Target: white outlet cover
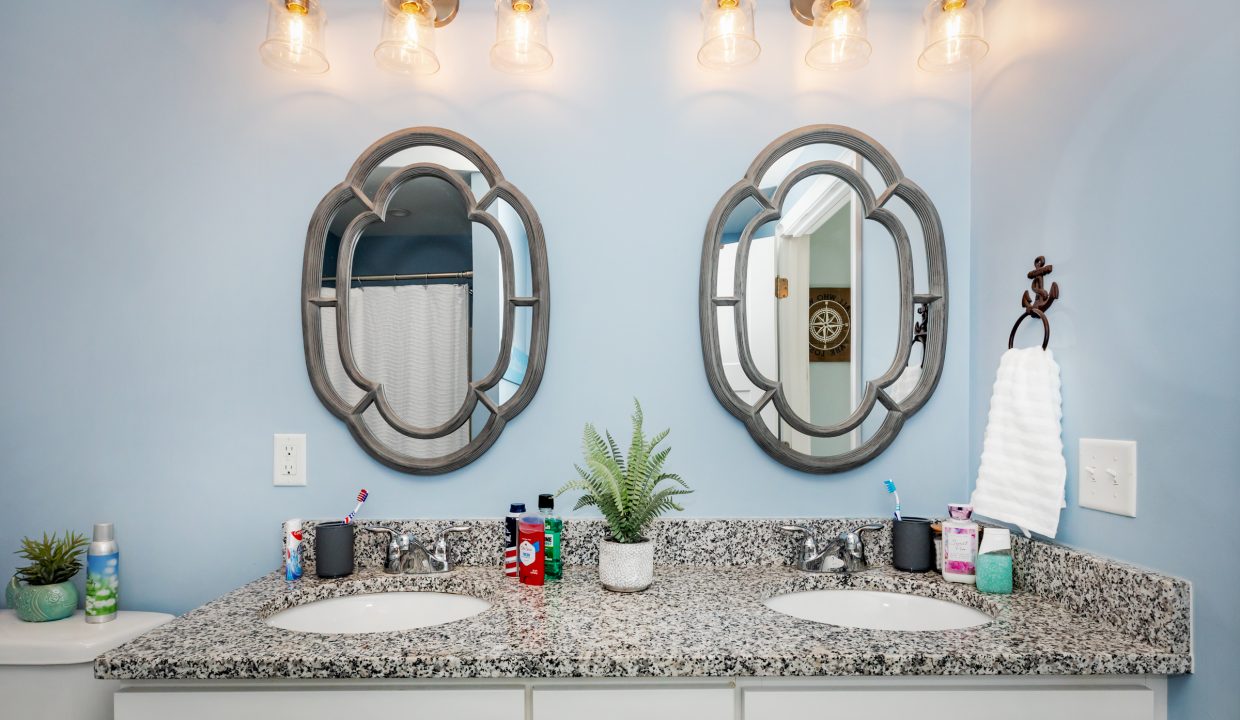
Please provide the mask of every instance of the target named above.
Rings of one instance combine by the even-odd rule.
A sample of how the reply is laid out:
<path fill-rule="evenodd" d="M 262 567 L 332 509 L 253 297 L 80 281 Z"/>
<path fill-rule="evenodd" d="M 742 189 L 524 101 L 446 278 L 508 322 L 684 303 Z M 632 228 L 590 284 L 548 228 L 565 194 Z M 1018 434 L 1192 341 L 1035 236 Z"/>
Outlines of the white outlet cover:
<path fill-rule="evenodd" d="M 1137 442 L 1130 441 L 1081 438 L 1079 445 L 1078 504 L 1083 507 L 1130 517 L 1136 517 L 1137 505 Z"/>
<path fill-rule="evenodd" d="M 306 434 L 275 434 L 273 452 L 273 484 L 277 486 L 305 486 L 307 482 L 306 451 Z"/>

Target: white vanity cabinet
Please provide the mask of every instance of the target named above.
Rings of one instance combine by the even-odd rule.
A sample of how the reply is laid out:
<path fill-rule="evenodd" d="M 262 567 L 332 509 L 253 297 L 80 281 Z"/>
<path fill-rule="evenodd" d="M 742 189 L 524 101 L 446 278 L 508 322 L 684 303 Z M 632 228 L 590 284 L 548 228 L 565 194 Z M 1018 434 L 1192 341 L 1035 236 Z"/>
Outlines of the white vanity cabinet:
<path fill-rule="evenodd" d="M 642 684 L 638 680 L 601 685 L 533 686 L 532 691 L 532 718 L 555 718 L 559 720 L 582 718 L 593 720 L 687 720 L 693 718 L 732 718 L 735 714 L 735 691 L 726 682 L 695 686 L 691 684 Z"/>
<path fill-rule="evenodd" d="M 115 695 L 114 720 L 241 720 L 297 717 L 312 718 L 397 718 L 409 720 L 526 720 L 526 688 L 520 684 L 467 686 L 458 684 L 443 686 L 377 681 L 311 681 L 300 683 L 253 681 L 206 681 L 202 682 L 155 683 L 124 688 Z"/>
<path fill-rule="evenodd" d="M 322 717 L 361 717 L 388 712 L 407 720 L 818 720 L 863 717 L 879 720 L 945 714 L 953 710 L 1014 720 L 1166 720 L 1166 678 L 1159 676 L 953 676 L 931 677 L 716 678 L 524 680 L 154 681 L 127 681 L 115 697 L 115 720 L 216 720 L 244 720 L 285 716 Z"/>
<path fill-rule="evenodd" d="M 980 681 L 912 684 L 896 680 L 889 684 L 842 685 L 819 689 L 808 686 L 793 686 L 747 689 L 742 692 L 743 720 L 766 720 L 856 718 L 910 718 L 927 715 L 952 718 L 954 709 L 963 715 L 999 717 L 1009 720 L 1151 720 L 1166 718 L 1165 697 L 1145 680 L 1108 679 L 1103 682 L 1063 682 L 1069 678 L 1050 678 L 1062 684 L 1014 683 L 1003 678 Z"/>

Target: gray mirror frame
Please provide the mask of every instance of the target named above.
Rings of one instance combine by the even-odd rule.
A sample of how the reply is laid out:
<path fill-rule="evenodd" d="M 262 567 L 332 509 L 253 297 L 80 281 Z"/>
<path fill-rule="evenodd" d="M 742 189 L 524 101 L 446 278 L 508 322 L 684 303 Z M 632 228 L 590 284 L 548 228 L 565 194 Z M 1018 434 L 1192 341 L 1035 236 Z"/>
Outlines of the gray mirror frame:
<path fill-rule="evenodd" d="M 854 129 L 836 125 L 811 125 L 789 132 L 768 145 L 753 161 L 742 180 L 733 185 L 718 202 L 707 225 L 700 270 L 699 317 L 703 357 L 708 382 L 718 401 L 745 425 L 752 437 L 771 457 L 795 469 L 815 473 L 835 473 L 855 468 L 879 456 L 894 440 L 905 422 L 925 404 L 939 383 L 945 356 L 948 302 L 945 240 L 939 215 L 926 193 L 903 174 L 893 156 L 872 138 Z M 745 296 L 748 254 L 753 233 L 764 223 L 779 218 L 781 203 L 794 183 L 817 174 L 830 174 L 850 184 L 859 196 L 865 218 L 879 222 L 890 231 L 896 247 L 900 276 L 901 316 L 897 352 L 889 369 L 877 379 L 867 381 L 861 402 L 850 417 L 835 425 L 818 427 L 793 413 L 779 382 L 768 379 L 758 369 L 749 350 Z M 819 458 L 784 446 L 759 415 L 772 402 L 781 418 L 799 432 L 816 437 L 836 437 L 859 427 L 878 402 L 887 410 L 887 416 L 873 436 L 849 452 Z M 784 154 L 807 145 L 829 143 L 854 151 L 875 167 L 888 187 L 877 197 L 856 169 L 835 161 L 816 161 L 797 168 L 781 181 L 772 199 L 767 199 L 758 187 L 762 177 Z M 764 394 L 752 405 L 742 401 L 725 379 L 716 317 L 719 307 L 734 307 L 738 355 L 743 372 Z M 763 209 L 744 227 L 738 244 L 733 295 L 718 296 L 719 246 L 729 216 L 746 198 L 753 198 Z M 913 209 L 921 226 L 928 270 L 928 293 L 914 294 L 910 238 L 895 214 L 884 207 L 891 197 L 899 197 Z M 926 309 L 926 330 L 921 377 L 910 395 L 896 402 L 886 391 L 907 365 L 914 336 L 914 315 L 919 307 Z"/>
<path fill-rule="evenodd" d="M 439 474 L 459 469 L 478 458 L 495 443 L 506 424 L 530 403 L 541 382 L 545 366 L 549 332 L 549 274 L 543 229 L 531 202 L 503 177 L 496 163 L 480 146 L 460 134 L 436 127 L 415 127 L 391 133 L 366 149 L 353 164 L 344 181 L 328 192 L 315 208 L 307 233 L 301 287 L 302 327 L 307 370 L 315 393 L 331 413 L 345 422 L 354 438 L 371 456 L 391 468 L 413 474 Z M 464 197 L 470 221 L 487 226 L 499 243 L 506 301 L 499 356 L 494 367 L 483 379 L 472 381 L 463 405 L 453 417 L 435 428 L 419 428 L 406 424 L 392 411 L 381 384 L 367 379 L 353 361 L 348 331 L 347 297 L 321 297 L 327 235 L 337 212 L 355 198 L 367 208 L 352 220 L 342 236 L 336 285 L 349 287 L 352 274 L 350 258 L 365 226 L 384 219 L 387 204 L 402 181 L 421 176 L 436 176 L 452 184 Z M 383 445 L 362 421 L 362 415 L 373 404 L 387 423 L 404 436 L 423 439 L 445 436 L 469 420 L 479 401 L 491 411 L 487 424 L 467 445 L 448 455 L 434 458 L 420 458 L 399 453 Z M 448 169 L 432 163 L 416 163 L 403 167 L 383 182 L 372 199 L 362 191 L 367 177 L 387 158 L 405 149 L 427 145 L 454 151 L 475 165 L 492 188 L 479 199 Z M 485 393 L 499 382 L 511 357 L 515 308 L 530 307 L 532 314 L 528 363 L 522 383 L 509 401 L 497 406 Z M 531 268 L 531 296 L 515 296 L 512 252 L 502 226 L 486 210 L 497 198 L 506 201 L 521 218 L 527 235 Z M 345 372 L 365 393 L 355 406 L 347 403 L 330 383 L 324 358 L 320 312 L 323 307 L 336 307 L 338 343 Z"/>

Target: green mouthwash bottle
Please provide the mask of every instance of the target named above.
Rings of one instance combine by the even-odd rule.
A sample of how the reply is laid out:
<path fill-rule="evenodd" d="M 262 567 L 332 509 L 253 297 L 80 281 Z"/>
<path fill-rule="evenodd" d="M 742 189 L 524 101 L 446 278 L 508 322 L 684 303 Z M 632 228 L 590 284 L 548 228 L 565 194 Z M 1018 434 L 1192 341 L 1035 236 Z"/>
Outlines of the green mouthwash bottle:
<path fill-rule="evenodd" d="M 554 496 L 550 494 L 540 494 L 538 502 L 539 511 L 544 520 L 545 534 L 544 557 L 544 571 L 546 580 L 561 580 L 563 568 L 562 555 L 562 539 L 563 522 L 561 518 L 554 513 Z"/>

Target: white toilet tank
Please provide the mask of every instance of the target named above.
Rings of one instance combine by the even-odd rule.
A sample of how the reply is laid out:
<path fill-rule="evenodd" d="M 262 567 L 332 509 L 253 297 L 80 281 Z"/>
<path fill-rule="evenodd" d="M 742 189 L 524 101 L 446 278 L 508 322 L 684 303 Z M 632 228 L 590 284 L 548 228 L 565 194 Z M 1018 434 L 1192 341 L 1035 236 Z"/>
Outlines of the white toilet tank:
<path fill-rule="evenodd" d="M 95 657 L 173 619 L 172 615 L 160 613 L 121 611 L 114 621 L 98 624 L 87 624 L 81 609 L 69 618 L 53 622 L 31 623 L 20 621 L 12 610 L 1 610 L 0 615 L 0 696 L 3 700 L 3 716 L 28 720 L 113 720 L 113 693 L 120 687 L 117 681 L 94 679 L 93 662 Z"/>

